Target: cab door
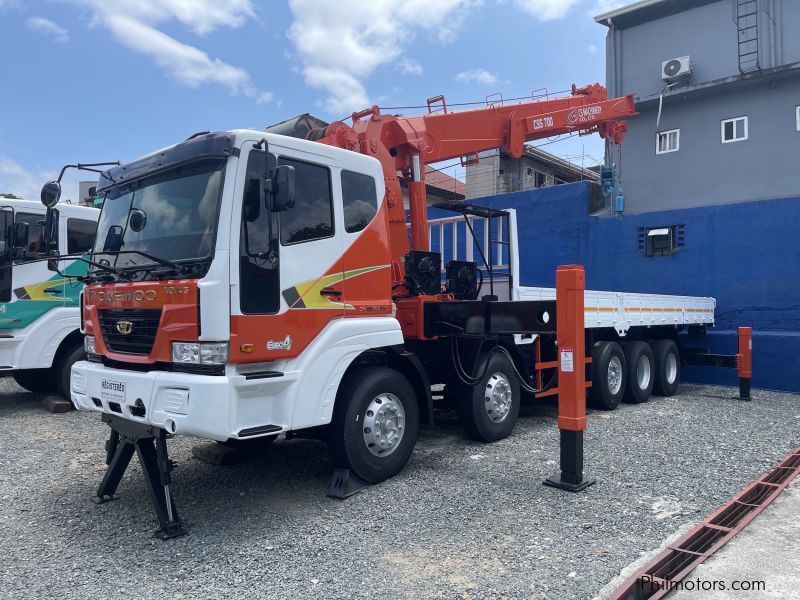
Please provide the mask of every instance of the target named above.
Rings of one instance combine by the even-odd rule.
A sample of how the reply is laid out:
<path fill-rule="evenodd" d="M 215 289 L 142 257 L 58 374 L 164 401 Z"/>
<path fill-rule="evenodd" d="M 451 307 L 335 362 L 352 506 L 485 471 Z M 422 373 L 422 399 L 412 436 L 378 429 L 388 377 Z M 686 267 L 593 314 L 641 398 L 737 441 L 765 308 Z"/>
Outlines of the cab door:
<path fill-rule="evenodd" d="M 344 316 L 344 305 L 342 295 L 342 239 L 336 207 L 341 207 L 340 194 L 335 194 L 330 166 L 311 158 L 282 154 L 273 148 L 276 164 L 292 166 L 295 171 L 296 192 L 294 208 L 280 213 L 272 213 L 272 240 L 263 198 L 256 202 L 257 188 L 253 182 L 241 185 L 242 207 L 240 226 L 238 299 L 240 314 L 232 317 L 231 330 L 231 362 L 260 362 L 297 357 L 332 320 Z M 251 148 L 246 159 L 246 174 L 243 180 L 252 182 L 267 167 L 263 152 Z"/>

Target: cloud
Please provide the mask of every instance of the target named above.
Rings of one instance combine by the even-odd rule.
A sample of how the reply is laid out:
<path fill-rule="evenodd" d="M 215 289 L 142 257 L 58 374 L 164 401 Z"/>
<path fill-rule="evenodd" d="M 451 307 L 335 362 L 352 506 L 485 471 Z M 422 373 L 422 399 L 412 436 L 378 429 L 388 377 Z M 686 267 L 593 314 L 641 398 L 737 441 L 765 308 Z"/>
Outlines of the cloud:
<path fill-rule="evenodd" d="M 413 41 L 416 31 L 423 31 L 443 42 L 452 39 L 470 7 L 476 5 L 476 0 L 374 0 L 368 3 L 362 0 L 288 0 L 294 19 L 288 34 L 302 65 L 302 73 L 307 84 L 326 91 L 328 95 L 324 104 L 330 112 L 340 114 L 367 107 L 371 102 L 362 82 L 381 66 L 401 59 L 404 47 Z"/>
<path fill-rule="evenodd" d="M 414 75 L 420 75 L 423 73 L 423 69 L 422 65 L 415 60 L 407 57 L 402 57 L 399 62 L 399 68 L 403 74 Z"/>
<path fill-rule="evenodd" d="M 486 86 L 495 84 L 498 82 L 498 78 L 493 74 L 482 68 L 470 70 L 461 72 L 456 75 L 456 80 L 465 83 L 475 83 Z"/>
<path fill-rule="evenodd" d="M 39 199 L 40 191 L 43 184 L 56 176 L 55 172 L 42 170 L 35 172 L 30 171 L 15 161 L 5 156 L 0 156 L 0 193 L 12 193 L 24 199 L 35 200 Z"/>
<path fill-rule="evenodd" d="M 150 57 L 167 76 L 180 84 L 195 88 L 209 83 L 226 87 L 233 95 L 244 95 L 262 105 L 272 100 L 272 92 L 258 90 L 246 70 L 209 56 L 206 52 L 192 45 L 181 42 L 158 29 L 159 25 L 176 20 L 194 33 L 201 36 L 206 35 L 221 27 L 234 28 L 242 26 L 246 20 L 255 17 L 251 0 L 71 0 L 92 9 L 93 14 L 92 25 L 106 27 L 118 41 L 132 51 Z"/>
<path fill-rule="evenodd" d="M 596 54 L 598 50 L 598 47 L 594 44 L 590 44 L 587 48 L 588 52 L 591 54 Z"/>
<path fill-rule="evenodd" d="M 154 24 L 177 20 L 198 35 L 205 35 L 220 27 L 236 28 L 242 26 L 248 18 L 255 17 L 252 0 L 76 0 L 94 9 L 96 18 L 115 15 L 128 17 L 145 23 Z"/>
<path fill-rule="evenodd" d="M 513 0 L 516 5 L 533 16 L 538 20 L 544 22 L 561 18 L 565 16 L 568 11 L 573 5 L 577 4 L 581 0 Z"/>
<path fill-rule="evenodd" d="M 58 175 L 59 170 L 50 170 L 38 168 L 34 169 L 27 168 L 7 156 L 0 155 L 0 193 L 12 193 L 26 200 L 39 201 L 41 189 L 46 182 L 54 180 Z M 97 175 L 90 172 L 69 169 L 65 174 L 61 182 L 63 192 L 61 202 L 71 201 L 76 204 L 79 194 L 79 181 L 97 181 Z"/>
<path fill-rule="evenodd" d="M 50 37 L 54 42 L 65 43 L 69 41 L 69 34 L 68 30 L 60 26 L 51 20 L 43 17 L 35 17 L 27 18 L 26 24 L 28 28 L 36 32 Z M 0 10 L 4 6 L 0 4 Z"/>

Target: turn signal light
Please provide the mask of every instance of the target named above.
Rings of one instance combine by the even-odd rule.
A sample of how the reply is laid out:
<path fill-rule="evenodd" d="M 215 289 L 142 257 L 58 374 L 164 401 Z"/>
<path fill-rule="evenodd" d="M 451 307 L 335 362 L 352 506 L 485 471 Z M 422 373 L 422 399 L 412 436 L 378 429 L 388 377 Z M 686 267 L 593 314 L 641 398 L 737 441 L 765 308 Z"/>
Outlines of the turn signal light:
<path fill-rule="evenodd" d="M 251 343 L 240 344 L 240 350 L 244 353 L 252 353 L 254 349 L 254 345 Z"/>

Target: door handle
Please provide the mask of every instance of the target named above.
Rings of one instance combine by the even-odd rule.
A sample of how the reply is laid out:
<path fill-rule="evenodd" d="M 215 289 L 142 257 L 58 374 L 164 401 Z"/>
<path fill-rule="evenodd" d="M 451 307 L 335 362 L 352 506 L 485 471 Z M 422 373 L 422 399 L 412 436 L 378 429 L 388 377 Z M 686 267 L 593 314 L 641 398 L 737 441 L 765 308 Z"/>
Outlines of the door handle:
<path fill-rule="evenodd" d="M 341 290 L 337 290 L 330 287 L 325 287 L 320 291 L 320 295 L 326 296 L 339 297 L 343 294 Z"/>

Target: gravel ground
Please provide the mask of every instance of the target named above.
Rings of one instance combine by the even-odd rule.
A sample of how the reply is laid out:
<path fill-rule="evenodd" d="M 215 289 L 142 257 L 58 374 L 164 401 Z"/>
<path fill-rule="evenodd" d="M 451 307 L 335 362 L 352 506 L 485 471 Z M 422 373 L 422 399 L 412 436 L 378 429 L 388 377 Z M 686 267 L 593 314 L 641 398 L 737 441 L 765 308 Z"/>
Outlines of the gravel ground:
<path fill-rule="evenodd" d="M 736 400 L 733 389 L 684 385 L 680 397 L 652 399 L 649 405 L 624 406 L 612 413 L 591 412 L 586 437 L 586 472 L 598 482 L 582 494 L 571 494 L 542 486 L 543 477 L 557 470 L 558 440 L 553 404 L 525 407 L 512 437 L 490 446 L 465 441 L 453 416 L 443 414 L 436 429 L 423 431 L 411 462 L 399 476 L 342 502 L 324 497 L 332 469 L 323 444 L 307 440 L 279 441 L 263 455 L 231 467 L 216 467 L 191 458 L 192 439 L 171 440 L 171 456 L 178 461 L 175 490 L 178 507 L 189 526 L 190 535 L 166 542 L 154 539 L 155 518 L 138 465 L 133 464 L 120 487 L 121 500 L 97 507 L 90 500 L 104 472 L 103 444 L 108 429 L 94 413 L 46 414 L 38 396 L 21 391 L 11 379 L 0 379 L 0 590 L 3 597 L 24 598 L 238 598 L 243 597 L 414 598 L 591 598 L 622 568 L 687 523 L 697 521 L 800 444 L 800 396 L 756 391 L 750 404 Z"/>

